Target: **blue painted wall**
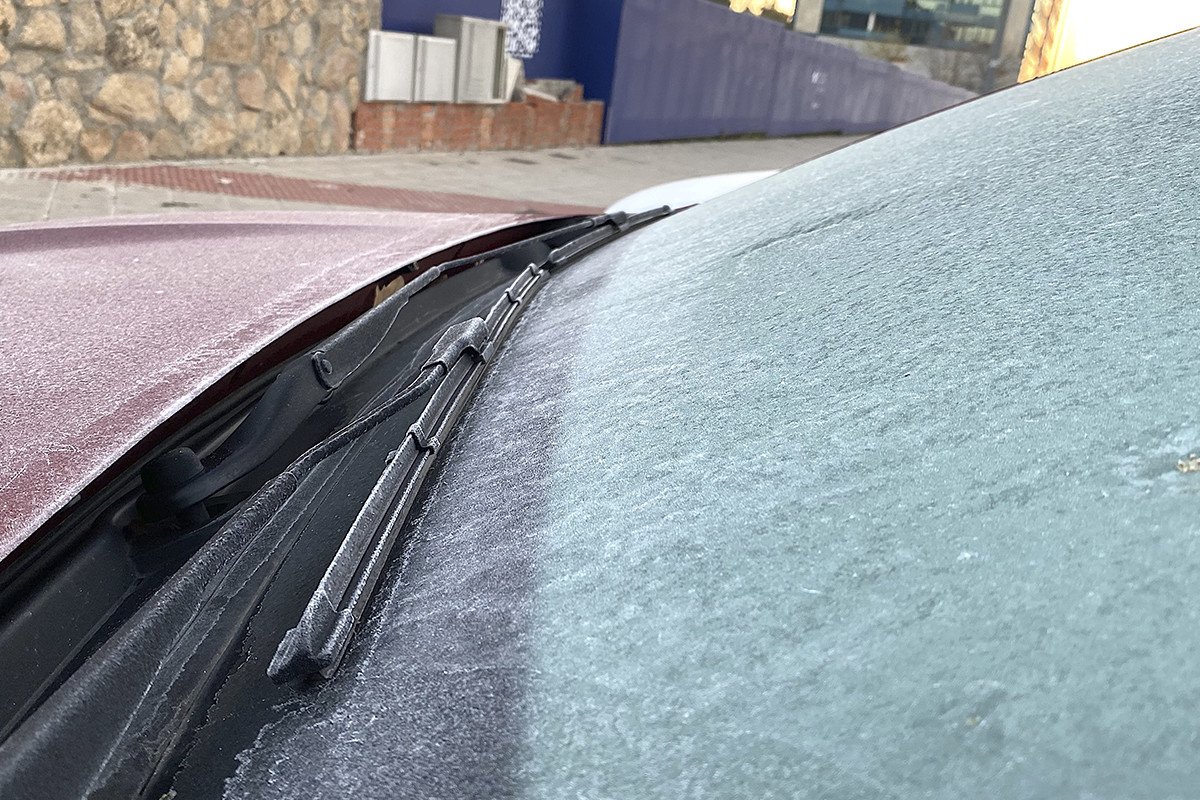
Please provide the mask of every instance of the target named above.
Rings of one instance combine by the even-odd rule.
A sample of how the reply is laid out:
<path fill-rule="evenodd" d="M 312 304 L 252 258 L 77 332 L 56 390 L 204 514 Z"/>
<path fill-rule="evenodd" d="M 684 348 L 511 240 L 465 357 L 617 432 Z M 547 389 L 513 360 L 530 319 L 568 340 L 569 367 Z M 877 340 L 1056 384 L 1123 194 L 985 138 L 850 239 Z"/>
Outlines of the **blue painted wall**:
<path fill-rule="evenodd" d="M 526 73 L 531 78 L 569 78 L 580 83 L 587 98 L 608 101 L 611 97 L 618 36 L 623 0 L 545 0 L 542 32 L 539 50 L 525 65 Z"/>
<path fill-rule="evenodd" d="M 410 32 L 424 34 L 432 34 L 434 19 L 438 13 L 452 14 L 494 19 L 500 19 L 501 0 L 437 0 L 433 3 L 428 0 L 382 0 L 382 27 L 386 30 Z"/>
<path fill-rule="evenodd" d="M 539 50 L 524 66 L 529 78 L 569 78 L 583 85 L 586 98 L 608 101 L 611 95 L 617 43 L 623 0 L 545 0 Z M 434 17 L 439 13 L 458 14 L 494 19 L 500 18 L 501 2 L 496 0 L 382 0 L 383 29 L 428 34 L 433 32 Z"/>
<path fill-rule="evenodd" d="M 788 30 L 780 24 L 745 14 L 735 14 L 708 0 L 624 0 L 612 90 L 606 109 L 604 142 L 617 143 L 763 133 L 774 136 L 824 132 L 863 132 L 883 130 L 973 97 L 973 93 L 908 72 L 888 63 L 864 56 L 848 48 Z"/>

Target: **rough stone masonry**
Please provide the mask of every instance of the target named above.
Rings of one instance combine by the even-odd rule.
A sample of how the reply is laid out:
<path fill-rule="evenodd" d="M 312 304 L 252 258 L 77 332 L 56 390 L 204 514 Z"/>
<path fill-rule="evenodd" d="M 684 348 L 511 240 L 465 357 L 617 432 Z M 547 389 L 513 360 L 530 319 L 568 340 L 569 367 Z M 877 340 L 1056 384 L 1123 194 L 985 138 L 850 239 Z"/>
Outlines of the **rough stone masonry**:
<path fill-rule="evenodd" d="M 352 114 L 359 98 L 367 32 L 379 24 L 379 0 L 0 0 L 0 166 L 43 166 L 74 162 L 139 161 L 147 159 L 337 153 L 350 149 Z"/>

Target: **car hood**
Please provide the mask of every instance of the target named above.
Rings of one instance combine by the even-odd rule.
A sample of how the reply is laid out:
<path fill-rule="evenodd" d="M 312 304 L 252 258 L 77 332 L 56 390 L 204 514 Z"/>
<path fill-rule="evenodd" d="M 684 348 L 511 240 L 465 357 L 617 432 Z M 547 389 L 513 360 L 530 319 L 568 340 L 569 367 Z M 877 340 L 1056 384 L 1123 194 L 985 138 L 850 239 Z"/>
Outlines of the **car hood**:
<path fill-rule="evenodd" d="M 706 202 L 714 198 L 777 174 L 779 170 L 765 170 L 718 174 L 686 179 L 660 184 L 638 191 L 615 202 L 605 210 L 609 213 L 622 212 L 637 213 L 664 206 L 680 209 Z"/>
<path fill-rule="evenodd" d="M 251 359 L 318 314 L 407 264 L 465 240 L 531 218 L 506 214 L 471 215 L 391 212 L 350 214 L 308 213 L 214 214 L 31 225 L 0 229 L 0 282 L 6 311 L 0 318 L 0 385 L 4 386 L 0 414 L 0 557 L 4 558 L 145 437 Z"/>

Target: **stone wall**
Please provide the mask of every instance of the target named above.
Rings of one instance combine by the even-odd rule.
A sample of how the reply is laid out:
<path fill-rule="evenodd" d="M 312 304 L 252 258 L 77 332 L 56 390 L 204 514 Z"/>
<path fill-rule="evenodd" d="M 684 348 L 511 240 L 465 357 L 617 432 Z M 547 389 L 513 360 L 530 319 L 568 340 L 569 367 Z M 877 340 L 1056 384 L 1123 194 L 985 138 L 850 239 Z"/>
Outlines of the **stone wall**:
<path fill-rule="evenodd" d="M 337 153 L 350 148 L 352 115 L 359 99 L 368 30 L 379 25 L 379 0 L 0 0 L 0 166 L 43 166 L 64 163 L 207 157 Z"/>

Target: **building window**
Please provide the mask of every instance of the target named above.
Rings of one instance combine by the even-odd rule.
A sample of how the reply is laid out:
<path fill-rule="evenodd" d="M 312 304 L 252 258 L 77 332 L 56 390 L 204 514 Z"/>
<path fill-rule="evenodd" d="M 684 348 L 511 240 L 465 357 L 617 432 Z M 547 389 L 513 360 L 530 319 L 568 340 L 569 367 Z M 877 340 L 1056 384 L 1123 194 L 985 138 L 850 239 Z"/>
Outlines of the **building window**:
<path fill-rule="evenodd" d="M 945 0 L 825 0 L 820 30 L 822 34 L 862 39 L 898 41 L 908 44 L 956 49 L 983 50 L 991 47 L 999 31 L 1003 0 L 979 0 L 975 2 L 949 2 Z"/>

